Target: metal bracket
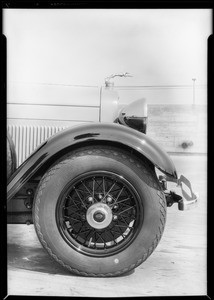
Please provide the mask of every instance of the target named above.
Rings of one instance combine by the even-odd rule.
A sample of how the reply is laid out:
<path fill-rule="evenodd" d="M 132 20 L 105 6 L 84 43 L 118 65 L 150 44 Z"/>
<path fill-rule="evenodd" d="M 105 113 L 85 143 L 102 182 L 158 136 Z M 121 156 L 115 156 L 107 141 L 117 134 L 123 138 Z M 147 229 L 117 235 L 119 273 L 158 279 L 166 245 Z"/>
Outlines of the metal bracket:
<path fill-rule="evenodd" d="M 159 175 L 159 182 L 161 185 L 164 191 L 167 190 L 167 180 L 165 175 Z"/>
<path fill-rule="evenodd" d="M 178 203 L 179 205 L 179 203 L 182 199 L 182 197 L 174 192 L 175 191 L 164 191 L 166 199 L 167 205 L 167 207 L 171 207 L 174 203 Z"/>

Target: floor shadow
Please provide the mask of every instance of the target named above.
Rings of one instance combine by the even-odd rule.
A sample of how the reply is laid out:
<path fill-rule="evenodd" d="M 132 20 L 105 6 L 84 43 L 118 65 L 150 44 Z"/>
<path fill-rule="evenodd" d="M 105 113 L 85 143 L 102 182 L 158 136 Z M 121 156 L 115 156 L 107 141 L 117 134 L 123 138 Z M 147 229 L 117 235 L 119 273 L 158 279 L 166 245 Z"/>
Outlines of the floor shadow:
<path fill-rule="evenodd" d="M 28 270 L 35 271 L 52 274 L 66 275 L 73 276 L 73 274 L 65 269 L 52 259 L 46 251 L 42 248 L 38 248 L 26 246 L 23 246 L 15 244 L 8 244 L 7 248 L 8 264 L 9 267 L 18 268 Z"/>
<path fill-rule="evenodd" d="M 16 244 L 8 244 L 7 250 L 8 256 L 8 266 L 14 268 L 29 270 L 39 272 L 51 274 L 55 274 L 67 276 L 79 276 L 71 273 L 61 266 L 54 260 L 50 257 L 48 253 L 42 248 L 35 247 L 23 246 Z M 119 276 L 122 277 L 129 276 L 134 273 L 134 269 L 126 273 Z"/>

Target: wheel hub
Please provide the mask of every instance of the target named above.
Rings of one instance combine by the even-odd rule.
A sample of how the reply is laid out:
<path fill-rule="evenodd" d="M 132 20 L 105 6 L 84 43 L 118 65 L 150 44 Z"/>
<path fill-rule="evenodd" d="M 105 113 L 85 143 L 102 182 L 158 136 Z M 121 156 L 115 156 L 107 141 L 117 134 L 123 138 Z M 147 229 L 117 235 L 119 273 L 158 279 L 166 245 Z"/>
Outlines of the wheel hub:
<path fill-rule="evenodd" d="M 86 214 L 86 219 L 90 226 L 97 229 L 102 229 L 106 227 L 111 223 L 112 219 L 112 212 L 109 206 L 103 203 L 96 203 L 89 207 Z"/>
<path fill-rule="evenodd" d="M 98 211 L 94 213 L 93 217 L 96 222 L 103 222 L 105 218 L 105 214 L 104 214 L 100 211 Z"/>

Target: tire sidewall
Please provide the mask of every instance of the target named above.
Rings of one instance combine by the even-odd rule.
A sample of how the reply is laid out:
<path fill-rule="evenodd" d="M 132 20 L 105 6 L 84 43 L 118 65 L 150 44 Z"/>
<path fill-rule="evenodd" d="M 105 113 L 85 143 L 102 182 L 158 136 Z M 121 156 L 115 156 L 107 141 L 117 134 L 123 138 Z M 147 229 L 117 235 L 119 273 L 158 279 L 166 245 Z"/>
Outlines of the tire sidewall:
<path fill-rule="evenodd" d="M 34 209 L 34 214 L 36 230 L 40 240 L 51 255 L 60 263 L 72 271 L 76 271 L 89 274 L 105 274 L 109 273 L 111 275 L 127 271 L 138 265 L 149 256 L 154 249 L 156 241 L 160 239 L 160 226 L 162 226 L 159 199 L 159 190 L 153 186 L 146 184 L 150 172 L 146 169 L 146 173 L 142 171 L 143 166 L 138 163 L 130 157 L 123 158 L 116 152 L 109 156 L 99 154 L 95 155 L 93 151 L 84 152 L 74 155 L 54 166 L 46 175 L 45 180 L 41 181 L 42 185 L 38 189 Z M 72 248 L 68 244 L 62 237 L 58 229 L 56 222 L 56 207 L 61 193 L 67 184 L 78 176 L 87 172 L 101 170 L 110 171 L 123 177 L 134 186 L 142 200 L 140 204 L 143 208 L 141 227 L 137 236 L 127 248 L 120 252 L 106 257 L 94 257 L 83 254 Z"/>

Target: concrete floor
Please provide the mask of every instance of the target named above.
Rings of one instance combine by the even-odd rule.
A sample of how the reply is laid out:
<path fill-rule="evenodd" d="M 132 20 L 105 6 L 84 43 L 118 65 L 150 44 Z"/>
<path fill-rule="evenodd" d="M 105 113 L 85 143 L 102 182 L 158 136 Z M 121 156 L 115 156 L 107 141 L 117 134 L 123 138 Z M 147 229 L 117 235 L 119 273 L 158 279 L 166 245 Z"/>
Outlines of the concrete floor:
<path fill-rule="evenodd" d="M 207 230 L 206 226 L 207 218 L 207 198 L 206 183 L 207 179 L 206 162 L 206 156 L 200 156 L 190 155 L 186 156 L 180 155 L 171 155 L 179 174 L 185 175 L 191 181 L 194 190 L 199 192 L 200 196 L 200 201 L 196 209 L 188 211 L 178 211 L 176 203 L 172 207 L 168 209 L 167 221 L 163 237 L 153 254 L 140 266 L 125 276 L 114 278 L 86 278 L 73 275 L 65 270 L 50 258 L 37 239 L 33 225 L 8 225 L 8 295 L 35 295 L 58 296 L 78 296 L 103 297 L 159 296 L 186 295 L 207 295 L 206 261 Z"/>

